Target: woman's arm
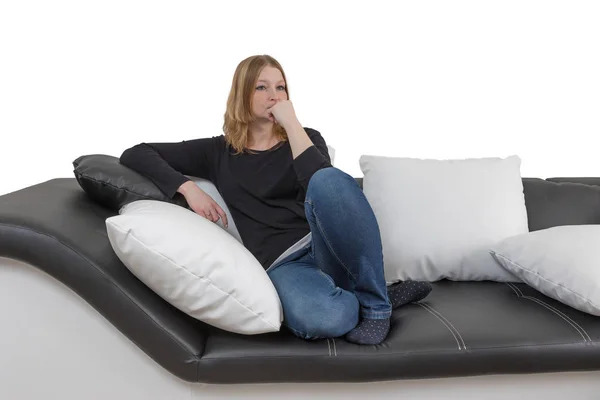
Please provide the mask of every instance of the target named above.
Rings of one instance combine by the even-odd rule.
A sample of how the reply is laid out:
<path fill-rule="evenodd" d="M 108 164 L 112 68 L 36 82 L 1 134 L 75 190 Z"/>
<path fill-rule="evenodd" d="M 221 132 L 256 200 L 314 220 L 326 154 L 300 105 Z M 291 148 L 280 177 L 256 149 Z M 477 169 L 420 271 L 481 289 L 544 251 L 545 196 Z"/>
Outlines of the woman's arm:
<path fill-rule="evenodd" d="M 293 164 L 299 184 L 303 187 L 306 192 L 310 179 L 314 173 L 323 168 L 332 167 L 331 161 L 326 143 L 320 133 L 316 130 L 309 128 L 303 129 L 304 134 L 308 137 L 311 142 L 311 146 L 307 148 L 293 160 Z"/>
<path fill-rule="evenodd" d="M 190 180 L 186 175 L 194 176 L 209 179 L 210 172 L 216 151 L 215 138 L 204 138 L 173 143 L 140 143 L 124 151 L 120 157 L 120 163 L 147 177 L 155 183 L 165 194 L 171 198 L 182 188 L 183 184 Z"/>
<path fill-rule="evenodd" d="M 271 107 L 271 111 L 276 120 L 286 131 L 292 152 L 294 169 L 295 169 L 299 183 L 306 192 L 311 176 L 320 169 L 332 166 L 326 143 L 319 132 L 311 128 L 304 129 L 297 118 L 292 103 L 288 100 L 278 102 L 278 103 Z"/>
<path fill-rule="evenodd" d="M 309 137 L 305 130 L 299 122 L 297 121 L 291 123 L 289 127 L 284 127 L 288 136 L 289 143 L 292 150 L 292 155 L 294 160 L 306 150 L 314 144 Z"/>

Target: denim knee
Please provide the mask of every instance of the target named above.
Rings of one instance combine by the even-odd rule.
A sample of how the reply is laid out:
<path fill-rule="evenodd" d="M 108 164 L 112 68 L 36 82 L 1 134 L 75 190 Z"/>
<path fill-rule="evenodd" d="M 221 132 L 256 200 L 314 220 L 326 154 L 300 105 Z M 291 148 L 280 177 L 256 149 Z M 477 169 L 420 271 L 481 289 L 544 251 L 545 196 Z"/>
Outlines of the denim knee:
<path fill-rule="evenodd" d="M 343 196 L 344 190 L 348 188 L 348 185 L 352 185 L 358 187 L 356 180 L 351 176 L 345 172 L 335 167 L 327 167 L 319 170 L 314 173 L 309 182 L 307 189 L 307 198 L 311 198 L 323 196 L 327 197 L 334 196 Z"/>
<path fill-rule="evenodd" d="M 329 167 L 320 169 L 314 173 L 309 182 L 309 188 L 316 185 L 319 186 L 326 184 L 327 187 L 335 186 L 333 183 L 337 182 L 338 178 L 342 178 L 342 180 L 349 180 L 356 183 L 355 179 L 351 176 L 345 172 L 335 167 Z"/>

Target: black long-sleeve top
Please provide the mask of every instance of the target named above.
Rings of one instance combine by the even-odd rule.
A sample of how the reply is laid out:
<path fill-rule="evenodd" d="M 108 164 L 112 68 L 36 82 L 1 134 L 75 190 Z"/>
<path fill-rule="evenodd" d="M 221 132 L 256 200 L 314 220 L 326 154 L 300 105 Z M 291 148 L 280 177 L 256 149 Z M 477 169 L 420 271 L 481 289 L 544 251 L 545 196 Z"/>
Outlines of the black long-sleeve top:
<path fill-rule="evenodd" d="M 308 148 L 294 159 L 289 142 L 284 142 L 268 150 L 234 155 L 234 149 L 227 144 L 224 135 L 171 143 L 141 143 L 124 151 L 120 158 L 120 162 L 150 179 L 169 197 L 173 198 L 180 186 L 192 177 L 198 177 L 210 180 L 219 191 L 230 211 L 244 245 L 266 269 L 280 255 L 288 248 L 310 232 L 304 209 L 304 202 L 309 180 L 318 169 L 332 166 L 325 141 L 319 132 L 310 128 L 304 128 L 314 145 Z"/>

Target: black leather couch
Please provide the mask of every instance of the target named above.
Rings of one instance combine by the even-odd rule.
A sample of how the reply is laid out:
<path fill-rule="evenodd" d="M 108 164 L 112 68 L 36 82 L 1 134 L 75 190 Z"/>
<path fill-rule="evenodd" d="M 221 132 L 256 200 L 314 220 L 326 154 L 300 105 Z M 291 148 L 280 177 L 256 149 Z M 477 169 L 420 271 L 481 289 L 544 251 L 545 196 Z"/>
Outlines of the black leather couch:
<path fill-rule="evenodd" d="M 340 339 L 304 341 L 283 330 L 277 333 L 252 336 L 244 336 L 221 331 L 189 317 L 164 301 L 133 276 L 115 255 L 107 237 L 104 220 L 116 213 L 90 199 L 73 178 L 58 178 L 0 196 L 0 255 L 26 262 L 39 268 L 72 289 L 161 366 L 184 381 L 212 383 L 309 382 L 352 382 L 512 373 L 528 373 L 600 369 L 600 318 L 577 311 L 545 296 L 524 284 L 509 284 L 490 282 L 435 282 L 433 292 L 421 303 L 408 305 L 395 310 L 390 335 L 383 344 L 375 346 L 357 346 Z M 600 183 L 600 178 L 561 178 L 549 179 L 523 178 L 530 231 L 565 224 L 600 224 L 600 189 L 593 191 Z"/>

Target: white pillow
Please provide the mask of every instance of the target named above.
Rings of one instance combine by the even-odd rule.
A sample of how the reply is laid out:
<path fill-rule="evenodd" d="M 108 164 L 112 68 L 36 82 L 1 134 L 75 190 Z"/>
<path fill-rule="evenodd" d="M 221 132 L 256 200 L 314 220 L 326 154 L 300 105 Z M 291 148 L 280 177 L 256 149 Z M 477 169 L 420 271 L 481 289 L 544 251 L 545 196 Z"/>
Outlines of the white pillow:
<path fill-rule="evenodd" d="M 521 278 L 524 282 L 547 296 L 581 311 L 595 315 L 600 317 L 600 225 L 570 225 L 549 228 L 511 237 L 492 247 L 491 253 L 501 266 Z"/>
<path fill-rule="evenodd" d="M 520 171 L 520 157 L 449 160 L 419 159 L 363 155 L 360 159 L 360 166 L 364 175 L 363 190 L 375 214 L 380 230 L 383 247 L 385 274 L 388 283 L 406 279 L 435 281 L 445 278 L 456 281 L 520 281 L 516 277 L 500 267 L 489 253 L 490 246 L 505 238 L 528 231 L 527 214 Z"/>
<path fill-rule="evenodd" d="M 329 145 L 327 145 L 328 151 L 329 157 L 330 155 L 330 159 L 332 166 L 335 166 L 335 149 L 333 146 Z"/>
<path fill-rule="evenodd" d="M 119 215 L 108 218 L 106 224 L 109 240 L 117 256 L 132 273 L 157 294 L 180 310 L 197 319 L 224 330 L 244 334 L 255 334 L 279 331 L 283 317 L 282 307 L 277 293 L 265 270 L 251 253 L 232 236 L 214 223 L 186 208 L 170 203 L 154 200 L 140 200 L 129 203 L 121 208 Z"/>

